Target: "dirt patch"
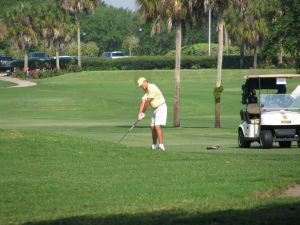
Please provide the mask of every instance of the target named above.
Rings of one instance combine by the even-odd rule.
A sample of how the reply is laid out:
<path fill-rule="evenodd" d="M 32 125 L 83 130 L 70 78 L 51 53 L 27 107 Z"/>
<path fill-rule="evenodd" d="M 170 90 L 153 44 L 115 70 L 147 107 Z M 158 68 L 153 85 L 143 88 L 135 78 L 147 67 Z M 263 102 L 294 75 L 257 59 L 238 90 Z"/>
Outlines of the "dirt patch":
<path fill-rule="evenodd" d="M 279 197 L 300 197 L 300 184 L 297 185 L 293 187 L 290 187 L 281 194 L 280 193 Z"/>

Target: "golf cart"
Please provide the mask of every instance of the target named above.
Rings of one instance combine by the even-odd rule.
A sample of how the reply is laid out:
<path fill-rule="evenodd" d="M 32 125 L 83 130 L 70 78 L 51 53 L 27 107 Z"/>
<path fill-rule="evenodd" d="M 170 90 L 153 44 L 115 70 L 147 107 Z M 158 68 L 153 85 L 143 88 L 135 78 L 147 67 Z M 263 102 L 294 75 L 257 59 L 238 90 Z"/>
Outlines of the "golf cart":
<path fill-rule="evenodd" d="M 242 86 L 242 104 L 246 105 L 246 109 L 240 111 L 241 121 L 238 130 L 238 145 L 242 148 L 250 148 L 251 143 L 258 141 L 263 148 L 268 149 L 272 148 L 274 142 L 279 142 L 279 146 L 282 148 L 290 148 L 292 141 L 297 141 L 299 148 L 300 146 L 300 84 L 294 89 L 291 94 L 286 94 L 286 80 L 292 78 L 299 79 L 300 75 L 282 74 L 272 75 L 248 75 L 243 78 L 247 80 Z"/>

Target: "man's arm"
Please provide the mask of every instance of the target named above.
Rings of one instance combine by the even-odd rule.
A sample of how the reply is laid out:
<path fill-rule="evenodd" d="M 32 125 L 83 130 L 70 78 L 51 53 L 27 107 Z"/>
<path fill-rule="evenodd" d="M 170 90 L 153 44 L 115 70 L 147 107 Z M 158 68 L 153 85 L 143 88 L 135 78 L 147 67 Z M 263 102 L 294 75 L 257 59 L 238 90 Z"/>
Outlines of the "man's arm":
<path fill-rule="evenodd" d="M 145 113 L 148 107 L 149 106 L 152 99 L 150 98 L 146 100 L 144 99 L 142 99 L 139 110 L 138 115 L 138 120 L 142 120 L 141 116 L 140 118 L 141 113 Z"/>

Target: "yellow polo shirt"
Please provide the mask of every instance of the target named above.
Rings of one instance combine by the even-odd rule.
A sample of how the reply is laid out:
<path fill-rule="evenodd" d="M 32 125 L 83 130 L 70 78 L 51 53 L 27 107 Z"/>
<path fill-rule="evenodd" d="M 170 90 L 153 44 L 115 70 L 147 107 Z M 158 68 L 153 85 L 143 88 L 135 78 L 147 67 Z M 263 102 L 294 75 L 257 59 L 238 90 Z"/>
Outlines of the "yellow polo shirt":
<path fill-rule="evenodd" d="M 145 89 L 143 95 L 142 99 L 147 100 L 149 98 L 151 98 L 151 107 L 155 109 L 156 108 L 165 103 L 165 100 L 161 92 L 158 87 L 154 84 L 152 84 L 148 83 L 148 86 L 146 91 Z"/>

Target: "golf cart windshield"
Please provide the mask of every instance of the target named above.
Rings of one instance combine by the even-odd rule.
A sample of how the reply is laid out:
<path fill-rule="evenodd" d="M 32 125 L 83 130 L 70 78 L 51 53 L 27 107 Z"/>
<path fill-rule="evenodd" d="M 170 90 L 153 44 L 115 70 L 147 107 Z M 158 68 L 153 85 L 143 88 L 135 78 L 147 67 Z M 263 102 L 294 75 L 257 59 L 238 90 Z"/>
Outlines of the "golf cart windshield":
<path fill-rule="evenodd" d="M 260 101 L 261 111 L 275 111 L 282 110 L 295 111 L 299 111 L 300 105 L 300 95 L 284 94 L 261 94 L 260 97 Z"/>

